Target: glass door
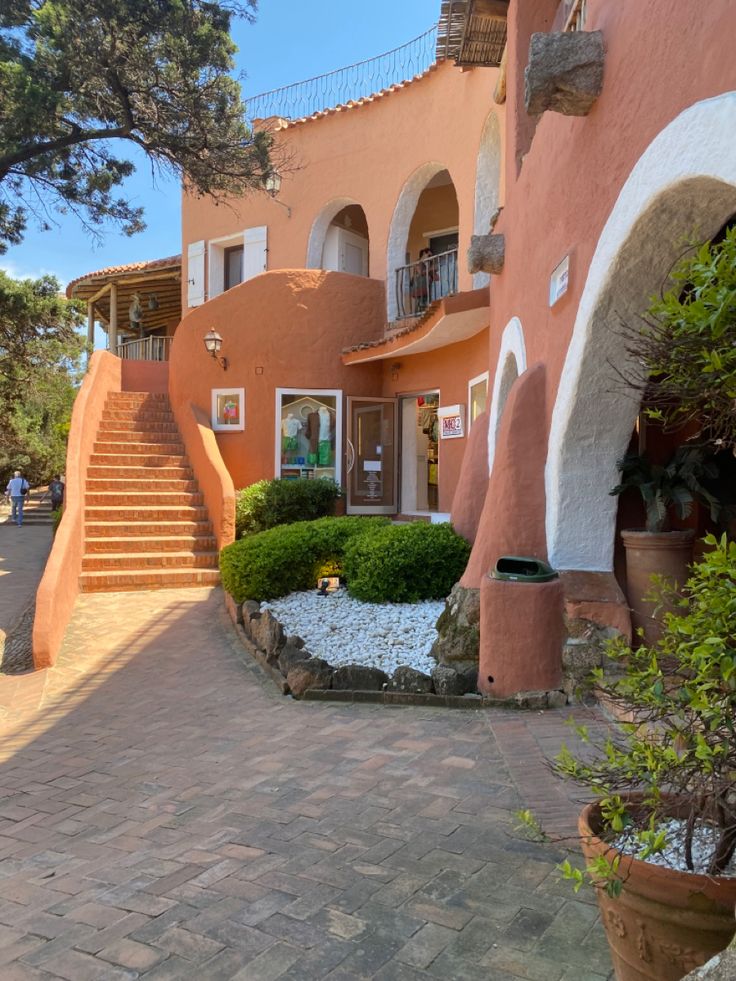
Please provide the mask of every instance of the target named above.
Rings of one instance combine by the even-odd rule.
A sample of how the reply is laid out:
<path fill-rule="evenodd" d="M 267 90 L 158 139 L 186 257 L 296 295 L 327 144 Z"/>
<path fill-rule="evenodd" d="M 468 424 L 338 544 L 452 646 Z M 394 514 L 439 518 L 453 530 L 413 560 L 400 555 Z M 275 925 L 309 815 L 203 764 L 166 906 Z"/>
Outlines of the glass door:
<path fill-rule="evenodd" d="M 347 486 L 347 512 L 351 514 L 394 514 L 397 509 L 397 438 L 397 400 L 392 398 L 364 398 L 348 397 Z"/>

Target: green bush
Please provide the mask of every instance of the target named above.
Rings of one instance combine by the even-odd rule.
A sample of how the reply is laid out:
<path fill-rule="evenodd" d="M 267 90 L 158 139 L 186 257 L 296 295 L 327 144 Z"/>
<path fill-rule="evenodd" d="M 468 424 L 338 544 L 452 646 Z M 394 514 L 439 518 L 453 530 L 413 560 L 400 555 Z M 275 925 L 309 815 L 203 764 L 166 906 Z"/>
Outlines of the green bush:
<path fill-rule="evenodd" d="M 365 602 L 413 602 L 446 597 L 465 569 L 470 553 L 470 545 L 454 531 L 449 524 L 429 524 L 417 522 L 405 525 L 390 525 L 379 528 L 373 535 L 354 538 L 347 545 L 345 551 L 344 570 L 350 595 Z"/>
<path fill-rule="evenodd" d="M 318 574 L 326 567 L 340 571 L 345 547 L 356 537 L 371 536 L 387 525 L 387 519 L 359 517 L 327 517 L 312 521 L 297 522 L 249 535 L 224 548 L 220 556 L 220 568 L 223 586 L 239 603 L 249 599 L 261 601 L 276 598 L 291 592 L 315 587 Z"/>
<path fill-rule="evenodd" d="M 329 479 L 273 479 L 259 481 L 239 491 L 236 500 L 236 537 L 259 532 L 281 525 L 320 518 L 334 513 L 335 503 L 340 495 L 340 487 Z"/>

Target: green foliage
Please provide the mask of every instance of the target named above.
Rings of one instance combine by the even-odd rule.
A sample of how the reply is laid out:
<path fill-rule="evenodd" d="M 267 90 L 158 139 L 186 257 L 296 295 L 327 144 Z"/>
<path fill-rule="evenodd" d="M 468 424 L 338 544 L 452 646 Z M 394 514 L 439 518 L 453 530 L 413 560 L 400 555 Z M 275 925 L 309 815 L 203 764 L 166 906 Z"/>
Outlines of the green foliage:
<path fill-rule="evenodd" d="M 631 365 L 630 378 L 645 394 L 648 415 L 673 430 L 691 423 L 698 427 L 699 435 L 724 448 L 736 448 L 736 256 L 736 227 L 731 227 L 719 243 L 707 243 L 680 261 L 671 273 L 673 286 L 660 297 L 653 299 L 640 327 L 624 328 Z"/>
<path fill-rule="evenodd" d="M 273 165 L 269 158 L 270 136 L 248 130 L 238 82 L 230 76 L 235 48 L 229 33 L 232 15 L 251 17 L 256 0 L 156 0 L 11 0 L 0 5 L 0 252 L 21 240 L 30 214 L 48 228 L 53 211 L 73 211 L 92 231 L 108 218 L 120 224 L 128 235 L 143 229 L 142 210 L 115 193 L 134 168 L 133 161 L 116 156 L 117 145 L 146 158 L 148 163 L 181 179 L 193 193 L 222 199 L 262 186 Z"/>
<path fill-rule="evenodd" d="M 0 477 L 7 478 L 15 468 L 21 469 L 32 484 L 42 483 L 54 473 L 65 470 L 66 443 L 72 407 L 80 374 L 85 343 L 75 329 L 79 322 L 79 308 L 60 294 L 58 281 L 47 275 L 37 280 L 15 280 L 0 270 L 0 416 L 4 420 L 0 430 Z"/>
<path fill-rule="evenodd" d="M 60 523 L 63 516 L 64 510 L 63 505 L 54 511 L 52 515 L 52 529 L 54 536 L 58 529 Z"/>
<path fill-rule="evenodd" d="M 430 524 L 416 522 L 405 525 L 389 525 L 367 538 L 359 538 L 349 544 L 345 553 L 345 571 L 349 593 L 356 598 L 368 602 L 415 602 L 420 600 L 444 598 L 465 570 L 470 552 L 470 545 L 452 530 L 449 524 Z"/>
<path fill-rule="evenodd" d="M 669 523 L 669 508 L 673 507 L 680 520 L 689 517 L 695 498 L 708 503 L 714 521 L 718 519 L 719 506 L 717 501 L 701 482 L 703 478 L 715 479 L 718 475 L 718 468 L 701 446 L 680 446 L 666 465 L 653 464 L 644 456 L 630 454 L 618 461 L 617 466 L 621 473 L 621 483 L 610 491 L 610 495 L 618 495 L 630 488 L 639 489 L 646 508 L 646 531 L 659 532 L 667 530 Z"/>
<path fill-rule="evenodd" d="M 259 481 L 239 491 L 236 500 L 236 536 L 263 531 L 279 525 L 314 519 L 333 514 L 336 501 L 340 495 L 340 487 L 332 481 L 325 479 L 299 479 L 295 480 L 273 479 Z"/>
<path fill-rule="evenodd" d="M 621 832 L 635 844 L 638 857 L 645 859 L 665 848 L 668 839 L 660 824 L 667 813 L 666 795 L 674 795 L 685 809 L 684 855 L 692 871 L 692 839 L 695 825 L 709 824 L 714 830 L 707 871 L 710 876 L 724 873 L 736 847 L 736 543 L 710 536 L 705 540 L 710 549 L 693 568 L 683 597 L 665 590 L 661 599 L 679 609 L 664 614 L 662 635 L 655 645 L 632 650 L 621 638 L 609 643 L 608 654 L 620 663 L 623 673 L 612 681 L 598 668 L 593 677 L 602 697 L 616 709 L 618 717 L 634 720 L 621 725 L 619 731 L 597 741 L 584 729 L 576 733 L 591 748 L 577 756 L 564 747 L 555 762 L 556 771 L 588 788 L 600 801 L 604 838 Z M 617 892 L 617 860 L 605 860 L 588 869 L 590 880 Z M 631 804 L 625 796 L 633 790 L 640 794 L 638 804 Z"/>
<path fill-rule="evenodd" d="M 318 576 L 329 562 L 329 568 L 339 570 L 346 547 L 353 538 L 375 535 L 386 523 L 388 519 L 359 517 L 327 517 L 312 521 L 297 522 L 248 535 L 224 548 L 220 555 L 220 568 L 223 586 L 239 603 L 249 599 L 262 601 L 277 598 L 291 592 L 315 587 Z"/>

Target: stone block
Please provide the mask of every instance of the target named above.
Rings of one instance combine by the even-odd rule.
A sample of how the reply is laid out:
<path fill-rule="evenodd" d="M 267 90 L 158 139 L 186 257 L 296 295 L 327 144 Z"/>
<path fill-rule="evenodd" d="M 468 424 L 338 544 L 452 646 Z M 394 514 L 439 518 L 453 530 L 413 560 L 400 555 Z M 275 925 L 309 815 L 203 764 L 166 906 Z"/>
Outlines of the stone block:
<path fill-rule="evenodd" d="M 465 588 L 456 583 L 447 599 L 445 607 L 437 622 L 438 637 L 431 650 L 431 656 L 441 664 L 466 667 L 477 664 L 479 655 L 480 613 L 480 590 L 471 588 Z"/>
<path fill-rule="evenodd" d="M 334 671 L 332 687 L 338 690 L 350 690 L 381 691 L 388 685 L 389 679 L 387 674 L 379 669 L 362 665 L 350 664 L 338 667 Z"/>
<path fill-rule="evenodd" d="M 536 33 L 531 36 L 528 64 L 525 71 L 525 110 L 531 115 L 539 115 L 548 110 L 571 116 L 586 116 L 602 91 L 604 60 L 604 46 L 602 32 L 562 32 Z"/>
<path fill-rule="evenodd" d="M 298 662 L 290 669 L 287 675 L 287 682 L 292 694 L 296 697 L 300 697 L 307 689 L 330 689 L 332 682 L 332 668 L 327 662 L 319 658 L 310 658 Z"/>
<path fill-rule="evenodd" d="M 432 671 L 432 679 L 436 693 L 439 695 L 462 695 L 466 693 L 466 679 L 453 668 L 446 665 L 439 665 Z"/>
<path fill-rule="evenodd" d="M 290 669 L 299 663 L 311 659 L 311 654 L 303 648 L 296 647 L 291 644 L 288 638 L 278 657 L 278 666 L 284 676 L 288 676 Z"/>
<path fill-rule="evenodd" d="M 505 259 L 505 239 L 503 234 L 489 234 L 485 235 L 471 235 L 471 242 L 467 253 L 468 273 L 474 274 L 483 272 L 496 275 L 500 274 L 503 268 Z"/>
<path fill-rule="evenodd" d="M 268 609 L 257 618 L 252 619 L 249 624 L 251 637 L 255 645 L 266 654 L 269 661 L 275 661 L 279 652 L 285 644 L 285 635 L 282 626 Z"/>
<path fill-rule="evenodd" d="M 431 677 L 407 665 L 401 665 L 396 669 L 388 687 L 393 691 L 427 693 L 434 691 Z"/>

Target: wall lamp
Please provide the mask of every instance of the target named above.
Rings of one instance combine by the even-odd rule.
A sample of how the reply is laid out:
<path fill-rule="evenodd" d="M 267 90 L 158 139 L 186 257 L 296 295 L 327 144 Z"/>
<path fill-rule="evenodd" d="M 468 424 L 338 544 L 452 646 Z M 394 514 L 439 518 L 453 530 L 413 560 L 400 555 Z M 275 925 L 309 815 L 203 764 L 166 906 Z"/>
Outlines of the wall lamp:
<path fill-rule="evenodd" d="M 283 202 L 278 199 L 278 195 L 280 191 L 282 180 L 281 176 L 275 171 L 271 171 L 266 178 L 264 186 L 267 192 L 275 202 L 286 210 L 289 218 L 291 217 L 291 208 Z"/>
<path fill-rule="evenodd" d="M 220 357 L 219 354 L 222 344 L 222 336 L 213 328 L 204 336 L 204 342 L 207 352 L 222 366 L 223 370 L 227 370 L 228 366 L 228 361 L 226 357 Z"/>

